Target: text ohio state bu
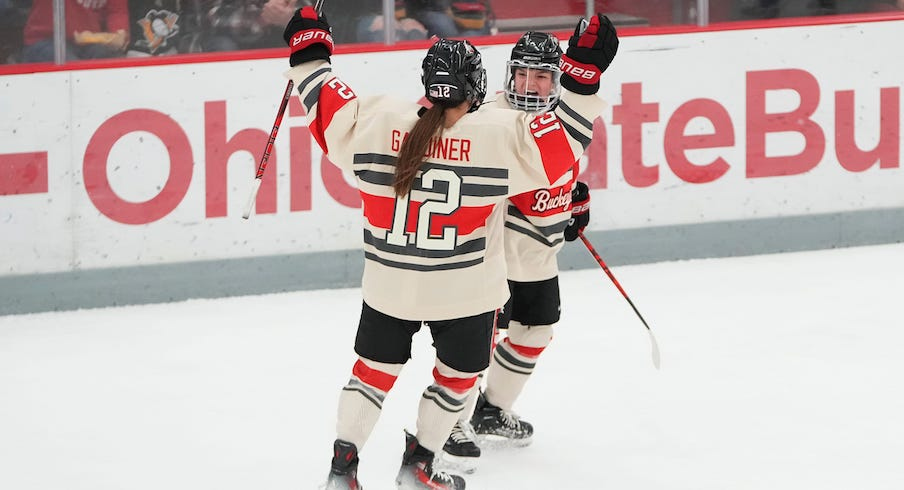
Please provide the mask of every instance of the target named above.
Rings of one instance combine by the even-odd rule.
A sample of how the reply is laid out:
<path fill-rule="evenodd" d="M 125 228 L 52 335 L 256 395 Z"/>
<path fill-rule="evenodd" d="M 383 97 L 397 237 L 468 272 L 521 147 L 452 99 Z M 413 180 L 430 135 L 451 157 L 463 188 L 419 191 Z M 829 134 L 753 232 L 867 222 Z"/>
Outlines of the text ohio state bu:
<path fill-rule="evenodd" d="M 321 29 L 308 29 L 310 30 L 301 31 L 295 34 L 291 40 L 291 48 L 293 53 L 306 48 L 313 44 L 326 44 L 331 52 L 332 52 L 334 46 L 332 37 L 330 33 Z"/>

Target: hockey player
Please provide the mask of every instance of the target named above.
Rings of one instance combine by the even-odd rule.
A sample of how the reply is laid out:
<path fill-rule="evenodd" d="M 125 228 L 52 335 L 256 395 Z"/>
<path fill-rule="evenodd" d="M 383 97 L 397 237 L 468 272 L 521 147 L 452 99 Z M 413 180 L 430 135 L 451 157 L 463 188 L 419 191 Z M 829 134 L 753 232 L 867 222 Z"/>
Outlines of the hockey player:
<path fill-rule="evenodd" d="M 568 171 L 590 143 L 593 121 L 604 105 L 597 95 L 599 76 L 614 56 L 615 29 L 605 16 L 596 15 L 586 30 L 575 34 L 567 55 L 571 68 L 563 76 L 563 91 L 557 111 L 537 116 L 505 109 L 473 114 L 485 97 L 486 79 L 479 52 L 468 41 L 437 40 L 422 62 L 422 82 L 432 107 L 427 110 L 415 103 L 387 97 L 360 97 L 331 71 L 332 41 L 328 21 L 309 6 L 296 12 L 283 34 L 291 49 L 289 77 L 296 83 L 313 137 L 336 165 L 354 175 L 363 201 L 365 266 L 362 281 L 363 302 L 355 344 L 358 359 L 340 395 L 336 438 L 327 488 L 356 489 L 359 454 L 378 419 L 383 402 L 410 356 L 412 335 L 425 323 L 430 329 L 436 351 L 434 382 L 424 390 L 419 406 L 415 434 L 405 433 L 406 444 L 396 482 L 400 489 L 465 489 L 464 478 L 438 471 L 432 466 L 435 452 L 441 450 L 479 374 L 488 367 L 497 308 L 508 299 L 502 238 L 503 218 L 498 210 L 507 197 L 552 184 Z"/>
<path fill-rule="evenodd" d="M 501 440 L 503 444 L 522 446 L 530 443 L 533 427 L 512 412 L 512 407 L 533 371 L 539 357 L 552 339 L 554 326 L 560 318 L 560 301 L 556 255 L 566 241 L 572 241 L 589 222 L 589 195 L 587 185 L 576 180 L 580 166 L 575 161 L 573 168 L 551 187 L 531 191 L 510 197 L 506 204 L 504 242 L 511 297 L 500 313 L 498 327 L 507 330 L 507 336 L 496 346 L 487 376 L 485 392 L 478 395 L 477 387 L 471 394 L 473 411 L 466 409 L 444 445 L 444 457 L 466 471 L 473 470 L 481 451 L 474 436 L 481 440 Z M 558 102 L 561 91 L 559 68 L 562 52 L 558 38 L 548 33 L 531 31 L 524 34 L 513 47 L 507 66 L 504 91 L 493 106 L 537 114 L 552 110 Z"/>

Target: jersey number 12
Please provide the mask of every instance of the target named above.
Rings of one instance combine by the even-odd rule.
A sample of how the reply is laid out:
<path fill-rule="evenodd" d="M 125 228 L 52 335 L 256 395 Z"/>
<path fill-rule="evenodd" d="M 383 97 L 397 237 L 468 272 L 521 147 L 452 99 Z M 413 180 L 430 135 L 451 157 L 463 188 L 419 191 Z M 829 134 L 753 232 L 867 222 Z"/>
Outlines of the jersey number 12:
<path fill-rule="evenodd" d="M 442 199 L 426 199 L 419 208 L 416 228 L 415 245 L 418 249 L 453 251 L 457 242 L 457 228 L 453 226 L 443 227 L 441 236 L 430 236 L 430 222 L 433 215 L 452 215 L 461 205 L 461 196 L 462 178 L 450 170 L 433 168 L 422 174 L 422 189 L 434 190 L 439 182 L 446 182 L 447 190 Z M 408 243 L 408 236 L 405 231 L 410 205 L 410 192 L 404 196 L 397 196 L 393 218 L 392 227 L 387 235 L 386 240 L 389 244 L 405 247 Z"/>

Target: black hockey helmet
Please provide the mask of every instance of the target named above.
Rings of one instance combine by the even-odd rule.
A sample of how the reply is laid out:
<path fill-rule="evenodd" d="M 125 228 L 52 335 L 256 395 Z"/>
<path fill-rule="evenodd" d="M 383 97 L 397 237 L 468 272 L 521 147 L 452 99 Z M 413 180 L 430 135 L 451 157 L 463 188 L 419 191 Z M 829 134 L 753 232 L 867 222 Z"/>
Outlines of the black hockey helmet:
<path fill-rule="evenodd" d="M 460 40 L 439 39 L 428 51 L 422 63 L 422 82 L 425 88 L 426 98 L 432 103 L 447 107 L 453 107 L 467 100 L 471 102 L 470 112 L 476 110 L 483 101 L 486 94 L 486 75 L 479 52 L 468 40 Z"/>
<path fill-rule="evenodd" d="M 510 103 L 517 109 L 534 112 L 540 112 L 552 109 L 558 101 L 561 90 L 559 83 L 560 73 L 559 63 L 563 53 L 559 40 L 555 35 L 543 32 L 530 31 L 521 36 L 513 48 L 507 66 L 505 89 L 506 95 Z M 514 76 L 517 68 L 524 68 L 534 70 L 544 70 L 552 73 L 553 85 L 550 95 L 542 96 L 538 94 L 518 94 L 515 89 Z"/>

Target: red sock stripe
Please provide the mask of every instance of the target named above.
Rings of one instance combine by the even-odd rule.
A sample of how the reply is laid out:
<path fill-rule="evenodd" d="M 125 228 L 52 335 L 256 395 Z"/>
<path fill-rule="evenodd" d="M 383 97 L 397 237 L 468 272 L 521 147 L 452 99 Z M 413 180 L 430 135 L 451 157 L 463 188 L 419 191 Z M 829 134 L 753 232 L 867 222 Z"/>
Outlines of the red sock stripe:
<path fill-rule="evenodd" d="M 434 378 L 437 384 L 458 393 L 465 393 L 471 389 L 475 384 L 477 379 L 477 375 L 467 378 L 457 378 L 445 377 L 439 372 L 437 368 L 434 368 L 433 373 Z"/>
<path fill-rule="evenodd" d="M 384 392 L 389 392 L 398 377 L 369 367 L 362 361 L 358 359 L 353 368 L 352 374 L 356 377 L 363 383 L 376 388 Z"/>
<path fill-rule="evenodd" d="M 512 343 L 507 336 L 503 341 L 504 344 L 514 351 L 520 355 L 527 357 L 538 357 L 543 351 L 546 347 L 531 347 L 519 345 Z"/>

